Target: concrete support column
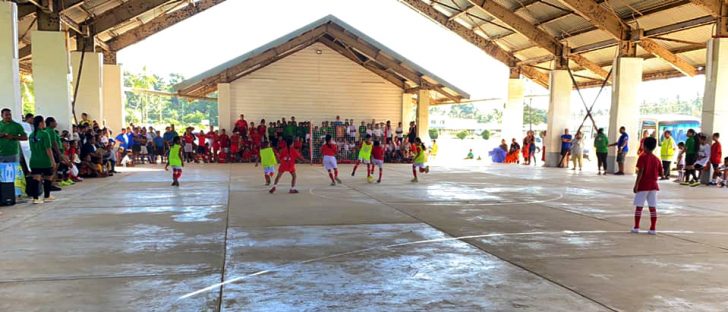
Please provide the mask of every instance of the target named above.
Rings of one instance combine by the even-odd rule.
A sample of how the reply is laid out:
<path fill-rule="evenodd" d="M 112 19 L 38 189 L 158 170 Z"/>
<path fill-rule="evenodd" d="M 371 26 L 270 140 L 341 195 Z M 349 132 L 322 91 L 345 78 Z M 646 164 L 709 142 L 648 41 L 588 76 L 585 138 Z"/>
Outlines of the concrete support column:
<path fill-rule="evenodd" d="M 218 87 L 218 120 L 218 125 L 219 129 L 225 129 L 229 131 L 232 127 L 231 112 L 231 87 L 229 83 L 221 83 L 217 85 Z"/>
<path fill-rule="evenodd" d="M 624 126 L 630 138 L 629 143 L 629 151 L 625 158 L 625 173 L 630 174 L 635 172 L 637 156 L 637 152 L 639 145 L 639 129 L 640 107 L 639 88 L 642 82 L 643 68 L 643 59 L 635 57 L 618 57 L 614 63 L 614 74 L 612 80 L 612 103 L 610 111 L 609 138 L 610 143 L 616 143 L 620 136 L 619 128 Z M 608 155 L 607 165 L 609 173 L 618 171 L 616 162 L 617 152 L 616 148 L 611 148 Z"/>
<path fill-rule="evenodd" d="M 71 52 L 72 76 L 72 84 L 73 90 L 78 90 L 76 96 L 75 109 L 76 117 L 80 120 L 82 113 L 87 113 L 90 120 L 95 120 L 101 125 L 105 118 L 104 113 L 104 72 L 103 56 L 101 53 L 85 52 L 81 76 L 79 77 L 78 72 L 80 68 L 81 57 L 83 52 L 77 51 Z M 75 88 L 80 80 L 78 89 Z M 115 133 L 119 129 L 113 129 Z"/>
<path fill-rule="evenodd" d="M 505 105 L 502 116 L 501 137 L 510 143 L 512 138 L 516 138 L 519 142 L 524 137 L 523 132 L 523 113 L 524 109 L 523 105 L 524 101 L 524 81 L 519 78 L 511 78 L 508 82 L 508 99 Z"/>
<path fill-rule="evenodd" d="M 416 113 L 416 118 L 417 136 L 421 138 L 424 142 L 429 140 L 428 129 L 429 131 L 429 110 L 431 99 L 429 90 L 418 90 L 418 99 Z"/>
<path fill-rule="evenodd" d="M 547 117 L 547 132 L 544 141 L 546 156 L 545 166 L 550 167 L 557 167 L 561 159 L 560 150 L 561 152 L 561 136 L 564 132 L 564 129 L 569 128 L 570 124 L 571 110 L 571 95 L 573 88 L 573 84 L 570 76 L 568 70 L 552 70 L 550 74 L 550 86 L 549 107 Z"/>
<path fill-rule="evenodd" d="M 67 47 L 66 33 L 53 31 L 34 31 L 32 35 L 33 75 L 35 92 L 36 108 L 36 113 L 45 117 L 52 116 L 58 121 L 58 131 L 70 130 L 73 119 L 71 111 L 71 102 L 69 54 Z"/>
<path fill-rule="evenodd" d="M 21 101 L 19 71 L 18 47 L 17 42 L 18 38 L 17 27 L 17 5 L 12 2 L 2 1 L 0 4 L 0 104 L 1 108 L 8 108 L 12 110 L 15 120 L 23 114 Z"/>
<path fill-rule="evenodd" d="M 710 139 L 713 133 L 720 133 L 722 137 L 723 142 L 726 142 L 725 138 L 728 137 L 728 38 L 715 38 L 708 41 L 707 48 L 707 63 L 705 71 L 705 89 L 702 113 L 701 129 Z M 702 174 L 702 182 L 707 183 L 712 175 L 712 171 L 710 175 Z M 728 154 L 723 151 L 724 158 Z"/>
<path fill-rule="evenodd" d="M 402 100 L 402 125 L 405 132 L 408 127 L 410 122 L 414 121 L 416 117 L 415 116 L 415 104 L 413 94 L 409 93 L 403 93 Z"/>
<path fill-rule="evenodd" d="M 125 116 L 124 103 L 123 98 L 124 94 L 122 89 L 123 85 L 122 69 L 120 65 L 113 65 L 107 64 L 103 66 L 103 115 L 104 120 L 98 120 L 98 122 L 109 129 L 116 134 L 120 133 L 121 129 L 125 124 L 124 120 Z"/>

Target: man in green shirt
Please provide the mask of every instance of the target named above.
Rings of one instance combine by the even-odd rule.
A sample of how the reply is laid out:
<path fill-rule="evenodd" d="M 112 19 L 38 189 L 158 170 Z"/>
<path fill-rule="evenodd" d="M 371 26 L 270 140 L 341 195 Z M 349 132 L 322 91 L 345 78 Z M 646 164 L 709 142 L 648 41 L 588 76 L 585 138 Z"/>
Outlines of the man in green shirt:
<path fill-rule="evenodd" d="M 2 110 L 2 122 L 0 122 L 0 162 L 10 162 L 14 163 L 19 161 L 19 141 L 23 141 L 27 140 L 27 135 L 20 124 L 12 120 L 12 111 L 6 108 Z"/>
<path fill-rule="evenodd" d="M 294 122 L 292 121 L 290 121 L 284 126 L 283 133 L 284 138 L 288 138 L 293 139 L 295 136 L 296 132 L 296 128 L 297 128 Z"/>
<path fill-rule="evenodd" d="M 603 168 L 603 173 L 606 174 L 607 170 L 607 158 L 609 146 L 608 139 L 604 132 L 604 128 L 599 128 L 594 143 L 594 148 L 595 146 L 598 162 L 598 175 L 601 175 L 602 173 L 601 169 Z"/>

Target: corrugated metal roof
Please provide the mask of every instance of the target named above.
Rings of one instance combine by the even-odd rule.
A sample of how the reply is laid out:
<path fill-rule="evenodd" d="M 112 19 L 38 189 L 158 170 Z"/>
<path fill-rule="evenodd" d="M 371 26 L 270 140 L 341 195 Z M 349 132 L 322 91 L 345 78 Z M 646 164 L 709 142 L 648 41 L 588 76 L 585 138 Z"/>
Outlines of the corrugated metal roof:
<path fill-rule="evenodd" d="M 454 91 L 464 98 L 468 98 L 471 96 L 461 89 L 448 82 L 411 61 L 365 34 L 336 17 L 332 15 L 328 15 L 269 43 L 214 67 L 213 68 L 175 85 L 175 90 L 181 90 L 200 82 L 206 78 L 217 74 L 233 66 L 302 35 L 307 32 L 328 23 L 336 24 L 355 36 L 377 48 L 384 54 L 389 56 L 407 67 L 419 72 L 449 89 Z"/>

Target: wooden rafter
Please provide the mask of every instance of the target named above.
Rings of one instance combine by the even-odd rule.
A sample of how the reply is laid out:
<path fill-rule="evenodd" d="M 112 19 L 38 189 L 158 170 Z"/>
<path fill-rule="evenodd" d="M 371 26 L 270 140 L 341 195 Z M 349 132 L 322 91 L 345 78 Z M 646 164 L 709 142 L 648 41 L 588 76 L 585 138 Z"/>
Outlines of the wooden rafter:
<path fill-rule="evenodd" d="M 401 0 L 411 8 L 452 31 L 470 43 L 474 45 L 495 59 L 510 67 L 515 66 L 519 59 L 501 48 L 496 44 L 482 37 L 472 30 L 455 21 L 451 21 L 448 16 L 440 12 L 436 9 L 420 0 Z M 523 75 L 540 85 L 548 88 L 549 80 L 548 75 L 537 70 L 523 66 L 522 71 Z"/>
<path fill-rule="evenodd" d="M 115 51 L 120 50 L 145 39 L 152 35 L 195 15 L 225 1 L 226 0 L 203 0 L 191 3 L 183 8 L 167 14 L 163 14 L 155 18 L 112 39 L 107 42 L 109 48 Z"/>
<path fill-rule="evenodd" d="M 427 83 L 422 77 L 423 75 L 382 54 L 380 52 L 377 48 L 363 41 L 334 24 L 329 24 L 327 27 L 327 33 L 333 36 L 338 40 L 342 42 L 373 60 L 398 73 L 409 80 L 421 86 Z M 432 86 L 433 90 L 452 100 L 457 102 L 461 100 L 459 97 L 450 93 L 439 86 Z"/>
<path fill-rule="evenodd" d="M 395 75 L 384 70 L 378 68 L 374 65 L 370 63 L 363 62 L 355 55 L 349 50 L 336 43 L 328 38 L 323 37 L 317 40 L 331 49 L 346 57 L 352 61 L 362 66 L 383 78 L 393 84 L 402 89 L 406 89 L 407 87 L 404 81 L 399 78 Z"/>
<path fill-rule="evenodd" d="M 557 57 L 563 56 L 568 53 L 568 48 L 564 47 L 558 40 L 509 9 L 498 4 L 493 1 L 479 0 L 469 0 L 469 2 L 479 9 L 508 25 L 516 31 L 521 34 L 540 47 L 546 50 L 551 54 Z M 602 78 L 607 78 L 608 72 L 586 58 L 578 55 L 570 56 L 574 61 L 583 66 Z"/>
<path fill-rule="evenodd" d="M 242 73 L 269 60 L 273 60 L 290 51 L 297 47 L 304 47 L 309 45 L 317 40 L 326 33 L 326 26 L 322 25 L 291 40 L 279 46 L 270 49 L 219 72 L 179 91 L 180 94 L 194 94 L 198 95 L 203 94 L 205 88 L 215 87 L 219 83 L 223 83 L 232 81 Z"/>
<path fill-rule="evenodd" d="M 632 31 L 631 27 L 625 23 L 622 19 L 593 0 L 559 0 L 596 26 L 606 31 L 616 39 L 622 41 L 629 41 Z M 641 38 L 638 44 L 646 50 L 652 53 L 671 64 L 676 69 L 690 76 L 694 76 L 698 72 L 696 68 L 689 63 L 652 40 L 647 38 Z"/>
<path fill-rule="evenodd" d="M 722 0 L 690 0 L 690 2 L 702 9 L 706 12 L 715 17 L 720 17 L 721 15 L 721 4 Z"/>
<path fill-rule="evenodd" d="M 87 23 L 83 23 L 88 26 L 89 26 L 94 34 L 98 34 L 111 29 L 116 26 L 122 23 L 133 19 L 146 12 L 154 9 L 169 2 L 169 0 L 130 0 L 114 8 L 100 14 Z"/>

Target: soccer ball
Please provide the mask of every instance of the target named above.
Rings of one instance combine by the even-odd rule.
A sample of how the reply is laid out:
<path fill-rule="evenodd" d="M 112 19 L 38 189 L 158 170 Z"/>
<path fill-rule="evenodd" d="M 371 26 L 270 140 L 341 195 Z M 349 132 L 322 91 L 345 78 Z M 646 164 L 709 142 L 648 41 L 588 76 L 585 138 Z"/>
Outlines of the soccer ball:
<path fill-rule="evenodd" d="M 372 183 L 374 179 L 372 176 L 368 176 L 367 178 L 367 182 L 370 183 Z"/>

